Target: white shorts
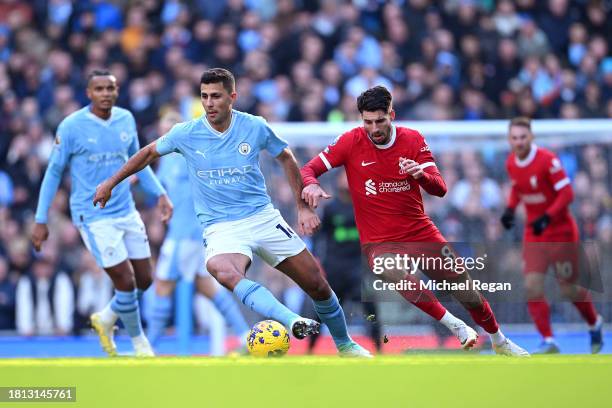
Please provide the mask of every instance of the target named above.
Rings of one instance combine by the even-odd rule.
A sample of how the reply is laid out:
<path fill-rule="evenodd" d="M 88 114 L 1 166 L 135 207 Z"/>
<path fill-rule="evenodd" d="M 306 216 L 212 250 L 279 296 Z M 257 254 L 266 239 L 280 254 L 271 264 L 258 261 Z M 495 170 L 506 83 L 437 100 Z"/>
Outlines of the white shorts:
<path fill-rule="evenodd" d="M 128 259 L 145 259 L 151 257 L 149 243 L 144 224 L 139 213 L 135 211 L 124 217 L 102 219 L 80 225 L 78 228 L 85 245 L 93 255 L 98 265 L 104 268 L 112 267 Z"/>
<path fill-rule="evenodd" d="M 162 280 L 170 280 L 175 281 L 181 278 L 189 282 L 193 281 L 196 274 L 200 276 L 211 276 L 205 269 L 204 262 L 204 250 L 202 247 L 202 242 L 199 240 L 186 239 L 182 240 L 165 239 L 161 247 L 155 274 L 156 278 Z"/>
<path fill-rule="evenodd" d="M 237 253 L 244 254 L 252 260 L 254 253 L 271 266 L 274 267 L 287 258 L 298 254 L 306 248 L 305 244 L 301 239 L 288 225 L 279 212 L 270 205 L 255 215 L 240 220 L 217 223 L 205 229 L 204 238 L 206 261 L 216 255 L 230 253 Z"/>

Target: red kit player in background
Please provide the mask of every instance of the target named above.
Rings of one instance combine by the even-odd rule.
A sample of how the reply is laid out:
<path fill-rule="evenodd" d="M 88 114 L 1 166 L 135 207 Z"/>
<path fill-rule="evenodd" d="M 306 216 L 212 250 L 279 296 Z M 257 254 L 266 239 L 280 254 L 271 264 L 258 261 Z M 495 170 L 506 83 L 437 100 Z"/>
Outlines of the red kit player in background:
<path fill-rule="evenodd" d="M 358 97 L 357 103 L 364 125 L 344 133 L 301 169 L 305 185 L 301 197 L 313 207 L 317 206 L 320 199 L 330 197 L 318 184 L 317 177 L 334 167 L 345 166 L 355 212 L 356 222 L 362 246 L 370 262 L 382 252 L 386 254 L 393 252 L 394 246 L 403 255 L 402 243 L 416 243 L 420 254 L 419 243 L 433 243 L 442 245 L 447 242 L 424 211 L 420 188 L 433 195 L 441 197 L 446 193 L 446 186 L 437 168 L 432 154 L 422 135 L 416 130 L 392 125 L 395 114 L 392 108 L 392 96 L 385 87 L 377 86 L 367 90 Z M 499 354 L 514 356 L 529 356 L 527 352 L 504 336 L 487 301 L 477 291 L 469 290 L 467 294 L 452 293 L 467 309 L 476 323 L 490 334 L 494 350 Z M 449 328 L 466 350 L 475 344 L 477 336 L 475 331 L 445 309 L 430 290 L 419 290 L 416 294 L 412 291 L 399 291 L 401 295 L 420 309 Z M 378 255 L 370 252 L 367 247 L 384 248 Z"/>
<path fill-rule="evenodd" d="M 543 341 L 536 353 L 560 353 L 559 348 L 554 339 L 551 326 L 549 305 L 544 295 L 545 273 L 550 265 L 554 268 L 563 296 L 571 300 L 580 314 L 590 327 L 591 353 L 598 353 L 602 347 L 602 317 L 597 315 L 588 290 L 575 284 L 578 274 L 578 247 L 579 237 L 577 225 L 569 210 L 569 206 L 573 199 L 573 189 L 559 159 L 552 152 L 537 146 L 533 142 L 530 119 L 518 116 L 510 121 L 508 138 L 512 151 L 507 160 L 506 166 L 512 185 L 508 205 L 501 219 L 503 225 L 507 230 L 514 226 L 514 212 L 520 201 L 524 203 L 527 215 L 527 223 L 524 233 L 524 244 L 523 248 L 525 284 L 527 290 L 528 310 L 538 330 L 543 337 Z"/>

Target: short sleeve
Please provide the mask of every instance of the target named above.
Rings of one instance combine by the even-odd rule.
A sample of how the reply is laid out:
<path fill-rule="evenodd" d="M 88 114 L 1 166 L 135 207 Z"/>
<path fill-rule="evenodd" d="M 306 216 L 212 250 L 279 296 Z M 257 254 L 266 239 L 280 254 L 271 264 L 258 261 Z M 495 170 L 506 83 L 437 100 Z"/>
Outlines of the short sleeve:
<path fill-rule="evenodd" d="M 185 124 L 177 124 L 172 127 L 170 131 L 156 141 L 156 149 L 159 154 L 163 156 L 172 152 L 180 153 L 179 148 L 179 143 L 183 128 Z"/>
<path fill-rule="evenodd" d="M 263 135 L 263 141 L 264 139 L 263 148 L 266 150 L 274 157 L 278 156 L 284 149 L 288 147 L 288 143 L 274 132 L 274 131 L 269 125 L 263 118 L 258 118 L 260 121 L 261 131 Z"/>

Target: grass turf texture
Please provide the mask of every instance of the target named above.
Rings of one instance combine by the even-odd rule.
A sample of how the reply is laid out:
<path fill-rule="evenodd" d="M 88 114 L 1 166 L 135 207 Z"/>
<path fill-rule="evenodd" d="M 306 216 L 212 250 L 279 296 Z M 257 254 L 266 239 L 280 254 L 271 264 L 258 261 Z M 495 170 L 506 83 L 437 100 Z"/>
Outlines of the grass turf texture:
<path fill-rule="evenodd" d="M 77 403 L 49 403 L 53 406 L 84 407 L 225 407 L 252 406 L 264 408 L 283 407 L 440 407 L 444 406 L 471 407 L 609 407 L 611 402 L 612 355 L 592 356 L 561 355 L 533 357 L 529 359 L 511 359 L 497 356 L 473 355 L 415 355 L 378 357 L 372 360 L 341 359 L 336 357 L 286 357 L 277 359 L 188 357 L 139 360 L 131 358 L 99 359 L 0 359 L 0 386 L 76 386 Z M 0 403 L 0 406 L 41 407 L 40 403 Z"/>

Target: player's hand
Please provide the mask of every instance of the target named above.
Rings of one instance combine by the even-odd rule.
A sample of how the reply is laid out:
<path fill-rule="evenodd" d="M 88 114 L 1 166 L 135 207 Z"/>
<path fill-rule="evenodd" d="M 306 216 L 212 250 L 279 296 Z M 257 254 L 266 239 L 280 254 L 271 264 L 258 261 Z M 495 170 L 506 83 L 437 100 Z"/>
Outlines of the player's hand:
<path fill-rule="evenodd" d="M 40 251 L 43 242 L 47 240 L 49 233 L 48 228 L 46 224 L 36 223 L 32 231 L 31 240 L 34 247 L 36 251 Z"/>
<path fill-rule="evenodd" d="M 424 171 L 421 167 L 419 163 L 413 160 L 404 158 L 400 158 L 400 166 L 404 171 L 415 179 L 418 179 L 424 176 Z"/>
<path fill-rule="evenodd" d="M 317 208 L 319 202 L 321 198 L 328 199 L 332 197 L 324 191 L 318 184 L 311 184 L 303 188 L 302 193 L 302 199 L 312 208 Z"/>
<path fill-rule="evenodd" d="M 541 235 L 544 230 L 550 223 L 550 216 L 546 214 L 545 214 L 540 217 L 530 224 L 532 226 L 534 235 L 538 236 Z"/>
<path fill-rule="evenodd" d="M 514 210 L 508 207 L 509 208 L 506 208 L 500 220 L 504 228 L 508 230 L 514 227 L 515 223 L 515 217 Z"/>
<path fill-rule="evenodd" d="M 114 186 L 112 184 L 109 180 L 105 180 L 105 181 L 98 185 L 94 197 L 93 202 L 94 208 L 99 202 L 100 208 L 104 208 L 106 204 L 109 200 L 111 198 L 112 190 Z"/>
<path fill-rule="evenodd" d="M 157 205 L 161 213 L 161 218 L 162 222 L 167 223 L 172 216 L 173 212 L 173 205 L 166 193 L 160 196 L 159 196 Z"/>
<path fill-rule="evenodd" d="M 298 209 L 298 233 L 301 235 L 312 235 L 320 228 L 321 222 L 317 214 L 310 207 L 304 206 L 299 208 Z"/>

